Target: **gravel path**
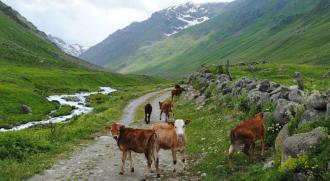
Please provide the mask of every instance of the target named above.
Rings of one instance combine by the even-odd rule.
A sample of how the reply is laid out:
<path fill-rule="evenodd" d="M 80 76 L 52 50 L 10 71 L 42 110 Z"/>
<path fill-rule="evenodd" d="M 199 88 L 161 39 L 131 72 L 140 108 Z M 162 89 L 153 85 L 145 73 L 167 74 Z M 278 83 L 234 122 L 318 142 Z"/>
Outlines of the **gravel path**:
<path fill-rule="evenodd" d="M 42 174 L 34 176 L 28 180 L 34 181 L 55 180 L 96 180 L 119 181 L 130 181 L 141 180 L 144 176 L 144 171 L 146 164 L 146 160 L 143 154 L 132 153 L 132 156 L 135 168 L 135 172 L 131 173 L 129 170 L 129 161 L 126 162 L 126 171 L 124 175 L 119 175 L 121 161 L 120 157 L 121 155 L 114 139 L 109 135 L 97 137 L 94 143 L 86 145 L 82 145 L 74 151 L 74 153 L 67 159 L 59 161 L 52 167 L 44 171 Z M 156 97 L 151 101 L 153 108 L 151 119 L 152 123 L 159 121 L 159 108 L 158 101 L 161 101 L 169 97 L 170 93 L 167 89 L 162 91 L 149 93 L 130 102 L 124 110 L 124 115 L 120 122 L 123 124 L 133 127 L 148 127 L 150 126 L 143 123 L 132 124 L 135 111 L 137 107 L 144 106 L 145 101 L 153 97 Z M 170 151 L 165 151 L 161 150 L 159 154 L 161 173 L 161 180 L 199 180 L 199 178 L 193 177 L 188 173 L 182 173 L 182 165 L 180 161 L 177 165 L 177 171 L 178 169 L 177 177 L 172 178 L 172 159 Z M 154 171 L 151 175 L 151 180 L 156 180 Z M 162 121 L 165 120 L 163 115 Z M 155 170 L 153 166 L 153 171 Z"/>

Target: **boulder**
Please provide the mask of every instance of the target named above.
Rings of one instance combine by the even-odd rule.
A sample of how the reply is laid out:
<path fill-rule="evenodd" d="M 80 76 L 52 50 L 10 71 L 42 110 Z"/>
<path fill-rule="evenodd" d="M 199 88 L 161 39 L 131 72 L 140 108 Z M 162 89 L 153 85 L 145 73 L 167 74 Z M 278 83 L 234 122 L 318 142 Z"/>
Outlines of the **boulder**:
<path fill-rule="evenodd" d="M 273 103 L 277 103 L 277 102 L 280 98 L 280 94 L 282 93 L 279 92 L 270 96 L 270 101 Z"/>
<path fill-rule="evenodd" d="M 310 96 L 307 101 L 308 101 L 308 102 L 314 109 L 321 110 L 326 110 L 327 102 L 327 100 L 326 96 L 322 95 L 321 95 L 319 91 L 316 91 L 311 95 Z"/>
<path fill-rule="evenodd" d="M 301 105 L 295 102 L 284 100 L 286 99 L 279 99 L 277 102 L 276 108 L 275 109 L 274 116 L 278 123 L 283 124 L 281 125 L 285 124 L 295 117 L 298 112 L 299 111 L 303 111 L 304 107 Z"/>
<path fill-rule="evenodd" d="M 274 83 L 272 82 L 268 91 L 269 93 L 275 90 L 280 87 L 280 84 L 276 83 Z"/>
<path fill-rule="evenodd" d="M 294 181 L 306 181 L 307 179 L 307 177 L 305 173 L 301 172 L 296 172 L 298 173 L 294 173 L 293 180 Z"/>
<path fill-rule="evenodd" d="M 270 81 L 266 80 L 265 80 L 261 82 L 260 81 L 259 87 L 259 91 L 266 92 L 270 89 L 271 84 Z"/>
<path fill-rule="evenodd" d="M 275 140 L 275 149 L 277 153 L 282 153 L 284 145 L 284 141 L 290 136 L 289 129 L 289 125 L 287 124 L 285 124 L 280 131 L 277 136 Z"/>
<path fill-rule="evenodd" d="M 22 105 L 20 108 L 20 112 L 23 114 L 31 114 L 32 113 L 32 109 L 28 106 L 26 105 Z"/>
<path fill-rule="evenodd" d="M 288 96 L 291 90 L 292 89 L 290 89 L 286 87 L 281 87 L 281 86 L 275 89 L 275 90 L 270 92 L 270 94 L 271 96 L 275 94 L 279 94 L 278 97 L 282 99 L 288 99 Z"/>
<path fill-rule="evenodd" d="M 298 134 L 296 134 L 292 136 L 285 139 L 284 144 L 281 160 L 282 163 L 286 161 L 287 160 L 289 156 L 295 158 L 304 153 L 308 151 L 311 147 L 320 143 L 323 139 L 327 138 L 327 133 L 325 133 L 321 127 L 315 129 L 310 132 Z"/>
<path fill-rule="evenodd" d="M 261 107 L 265 102 L 269 100 L 269 94 L 266 92 L 262 92 L 257 90 L 254 90 L 250 91 L 248 96 L 250 100 L 251 103 L 255 104 L 259 107 Z"/>
<path fill-rule="evenodd" d="M 248 84 L 247 83 L 246 88 L 248 90 L 252 90 L 257 88 L 257 83 L 253 82 Z"/>
<path fill-rule="evenodd" d="M 298 89 L 294 89 L 290 91 L 288 95 L 288 99 L 291 101 L 296 102 L 302 104 L 304 101 L 305 95 L 304 91 Z"/>
<path fill-rule="evenodd" d="M 321 111 L 313 109 L 307 109 L 309 110 L 305 110 L 305 111 L 302 115 L 302 116 L 298 125 L 298 129 L 299 128 L 304 124 L 307 123 L 311 123 L 318 120 L 320 118 L 326 117 L 325 116 L 326 111 L 325 113 L 325 111 Z"/>

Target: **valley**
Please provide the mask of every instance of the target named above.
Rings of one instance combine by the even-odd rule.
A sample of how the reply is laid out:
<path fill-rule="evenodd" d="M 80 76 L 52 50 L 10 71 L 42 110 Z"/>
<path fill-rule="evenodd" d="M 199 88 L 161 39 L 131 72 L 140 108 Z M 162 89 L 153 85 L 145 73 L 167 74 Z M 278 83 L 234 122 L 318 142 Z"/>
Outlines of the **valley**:
<path fill-rule="evenodd" d="M 173 149 L 186 149 L 187 158 L 183 159 L 179 153 L 177 160 L 172 160 L 172 152 L 161 149 L 159 153 L 161 174 L 158 179 L 153 166 L 150 180 L 204 180 L 208 181 L 227 180 L 287 180 L 291 181 L 318 180 L 330 180 L 330 158 L 330 50 L 330 0 L 236 0 L 229 2 L 207 3 L 199 4 L 188 2 L 171 6 L 154 12 L 143 21 L 135 22 L 111 34 L 99 43 L 89 48 L 77 44 L 72 45 L 61 39 L 41 31 L 13 8 L 0 1 L 0 180 L 142 180 L 146 163 L 145 155 L 133 153 L 135 172 L 126 171 L 124 175 L 119 175 L 123 147 L 118 148 L 121 134 L 126 134 L 124 126 L 118 129 L 117 142 L 112 129 L 106 127 L 116 122 L 132 128 L 150 128 L 153 124 L 164 122 L 164 116 L 159 120 L 160 111 L 169 111 L 171 121 L 164 126 L 172 129 L 167 138 L 173 136 Z M 232 129 L 242 122 L 253 118 L 258 112 L 265 131 L 265 156 L 260 156 L 260 142 L 252 138 L 251 147 L 243 152 L 242 145 L 235 145 L 231 140 L 238 137 L 231 133 Z M 144 123 L 147 102 L 152 106 L 151 124 Z M 232 171 L 228 165 L 228 154 L 233 148 L 238 147 L 233 157 L 234 165 Z M 101 10 L 96 2 L 89 2 L 97 14 L 103 11 L 109 4 L 102 4 Z M 155 132 L 157 142 L 148 141 L 146 147 L 153 143 L 153 152 L 157 149 L 161 137 Z M 138 136 L 131 138 L 125 143 L 134 145 Z M 244 152 L 257 156 L 250 159 Z M 177 161 L 177 172 L 172 172 Z M 173 92 L 180 94 L 171 99 Z M 188 169 L 183 170 L 184 161 Z M 176 125 L 176 119 L 183 125 Z M 168 104 L 162 108 L 163 101 Z M 251 138 L 243 134 L 244 139 Z"/>

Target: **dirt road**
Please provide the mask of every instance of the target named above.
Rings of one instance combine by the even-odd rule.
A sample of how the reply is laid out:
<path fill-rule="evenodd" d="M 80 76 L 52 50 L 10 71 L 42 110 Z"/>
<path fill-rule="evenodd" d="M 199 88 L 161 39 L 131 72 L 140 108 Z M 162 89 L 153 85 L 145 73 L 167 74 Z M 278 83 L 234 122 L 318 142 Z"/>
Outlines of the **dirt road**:
<path fill-rule="evenodd" d="M 96 180 L 119 181 L 130 181 L 141 180 L 144 175 L 144 171 L 146 164 L 146 160 L 143 154 L 132 153 L 135 170 L 132 174 L 129 170 L 129 161 L 126 162 L 126 171 L 124 175 L 119 175 L 121 162 L 119 150 L 115 141 L 110 135 L 98 137 L 95 142 L 87 145 L 83 145 L 73 152 L 73 153 L 69 158 L 57 162 L 52 168 L 45 170 L 42 174 L 34 176 L 28 180 L 34 181 L 55 180 Z M 170 93 L 167 89 L 166 91 L 152 92 L 134 100 L 129 103 L 124 110 L 124 115 L 120 122 L 123 124 L 135 127 L 150 127 L 142 122 L 140 123 L 132 124 L 136 108 L 144 105 L 145 101 L 152 98 L 152 102 L 153 110 L 151 118 L 151 122 L 159 122 L 159 110 L 158 101 L 161 101 L 169 97 Z M 176 177 L 172 178 L 172 159 L 170 151 L 163 151 L 161 150 L 159 154 L 161 173 L 161 178 L 157 180 L 199 180 L 197 178 L 193 177 L 188 173 L 182 173 L 182 163 L 177 164 L 177 168 L 178 172 Z M 151 180 L 156 180 L 155 173 L 151 173 Z M 166 119 L 163 115 L 163 121 Z"/>

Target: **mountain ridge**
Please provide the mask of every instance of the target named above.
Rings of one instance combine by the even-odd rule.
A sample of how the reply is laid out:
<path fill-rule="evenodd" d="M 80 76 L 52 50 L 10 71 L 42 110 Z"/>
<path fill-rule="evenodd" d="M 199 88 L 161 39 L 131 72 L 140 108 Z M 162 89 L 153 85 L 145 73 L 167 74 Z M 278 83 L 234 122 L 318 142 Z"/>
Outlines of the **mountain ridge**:
<path fill-rule="evenodd" d="M 47 35 L 47 36 L 49 40 L 56 44 L 57 47 L 64 51 L 64 52 L 76 57 L 78 57 L 84 52 L 90 48 L 89 46 L 85 46 L 75 43 L 77 44 L 70 44 L 66 42 L 62 39 L 58 37 L 54 36 L 50 34 Z"/>
<path fill-rule="evenodd" d="M 108 37 L 98 44 L 92 47 L 81 55 L 80 58 L 94 63 L 103 66 L 110 63 L 110 70 L 114 70 L 119 67 L 130 63 L 125 61 L 125 57 L 132 55 L 137 51 L 139 47 L 152 44 L 153 42 L 158 41 L 167 37 L 175 35 L 181 31 L 193 25 L 199 24 L 220 13 L 226 4 L 222 3 L 210 3 L 198 5 L 189 2 L 185 4 L 176 6 L 172 6 L 154 13 L 146 20 L 139 22 L 132 22 L 130 25 L 111 34 Z"/>

